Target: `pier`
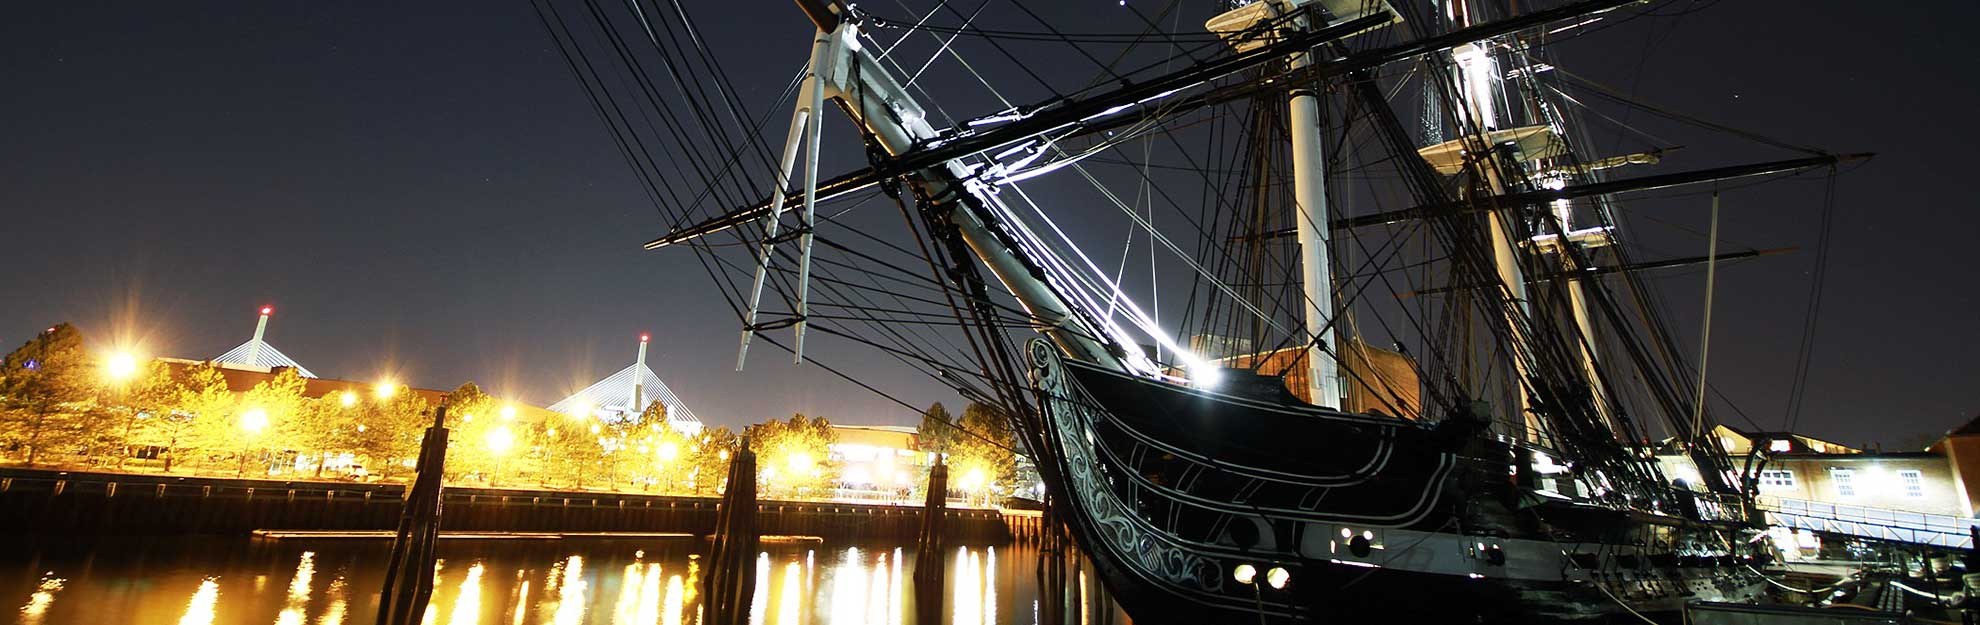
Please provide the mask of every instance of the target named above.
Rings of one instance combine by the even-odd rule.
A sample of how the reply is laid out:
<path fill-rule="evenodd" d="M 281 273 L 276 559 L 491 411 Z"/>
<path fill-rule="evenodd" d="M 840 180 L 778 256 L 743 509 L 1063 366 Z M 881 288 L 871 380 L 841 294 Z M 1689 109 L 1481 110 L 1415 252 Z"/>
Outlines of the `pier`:
<path fill-rule="evenodd" d="M 387 532 L 393 528 L 407 487 L 397 484 L 264 480 L 0 469 L 0 532 L 79 535 L 164 535 L 197 534 L 244 535 L 260 530 Z M 719 499 L 712 497 L 531 489 L 448 487 L 443 491 L 443 533 L 511 533 L 534 535 L 645 533 L 710 534 L 715 528 Z M 763 534 L 841 539 L 913 539 L 920 526 L 920 506 L 849 502 L 765 500 L 758 504 Z M 944 512 L 947 539 L 973 543 L 992 543 L 1038 536 L 1041 525 L 1037 513 L 951 507 Z"/>

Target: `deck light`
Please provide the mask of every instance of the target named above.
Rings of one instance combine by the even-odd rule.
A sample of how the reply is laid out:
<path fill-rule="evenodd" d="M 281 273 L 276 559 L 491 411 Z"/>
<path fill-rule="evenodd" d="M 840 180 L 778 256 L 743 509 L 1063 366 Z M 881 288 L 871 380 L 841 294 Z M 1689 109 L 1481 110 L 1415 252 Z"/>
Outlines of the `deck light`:
<path fill-rule="evenodd" d="M 1257 573 L 1256 568 L 1250 564 L 1240 564 L 1235 567 L 1233 571 L 1233 577 L 1238 583 L 1249 585 L 1254 583 Z"/>

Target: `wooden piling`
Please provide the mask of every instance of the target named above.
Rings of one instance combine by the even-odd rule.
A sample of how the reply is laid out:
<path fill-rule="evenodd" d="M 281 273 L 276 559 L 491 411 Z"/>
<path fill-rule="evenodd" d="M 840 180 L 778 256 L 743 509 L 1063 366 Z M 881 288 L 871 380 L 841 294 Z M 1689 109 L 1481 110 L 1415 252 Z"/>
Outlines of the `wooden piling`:
<path fill-rule="evenodd" d="M 913 571 L 913 578 L 917 623 L 943 623 L 943 605 L 945 578 L 942 520 L 946 511 L 947 466 L 938 458 L 930 470 L 927 494 L 917 539 L 916 559 Z"/>
<path fill-rule="evenodd" d="M 708 562 L 709 575 L 704 579 L 703 612 L 707 625 L 746 625 L 749 621 L 749 613 L 755 585 L 754 564 L 759 542 L 758 509 L 756 498 L 756 457 L 744 437 L 732 456 L 726 490 L 718 514 L 717 525 Z"/>
<path fill-rule="evenodd" d="M 421 620 L 432 591 L 434 554 L 441 512 L 442 479 L 449 430 L 444 426 L 447 405 L 443 404 L 436 409 L 434 425 L 426 430 L 416 467 L 416 478 L 407 491 L 391 553 L 391 561 L 379 596 L 381 602 L 376 621 L 377 625 L 413 625 Z"/>

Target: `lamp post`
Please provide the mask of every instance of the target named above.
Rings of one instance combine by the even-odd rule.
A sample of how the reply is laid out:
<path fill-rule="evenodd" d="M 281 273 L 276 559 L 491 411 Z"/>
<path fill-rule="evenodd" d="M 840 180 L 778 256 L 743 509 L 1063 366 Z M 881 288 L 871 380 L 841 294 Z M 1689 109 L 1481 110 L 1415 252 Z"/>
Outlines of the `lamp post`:
<path fill-rule="evenodd" d="M 140 368 L 139 359 L 131 353 L 121 351 L 109 355 L 104 362 L 103 373 L 108 383 L 115 391 L 119 401 L 128 412 L 122 439 L 125 449 L 119 458 L 118 467 L 121 471 L 132 454 L 131 436 L 138 413 L 136 409 L 129 405 L 129 384 L 137 377 Z"/>
<path fill-rule="evenodd" d="M 670 440 L 660 443 L 655 449 L 656 462 L 661 476 L 666 480 L 663 484 L 661 489 L 663 493 L 671 492 L 671 488 L 673 481 L 673 475 L 671 471 L 671 465 L 679 456 L 680 451 L 676 442 Z"/>
<path fill-rule="evenodd" d="M 246 435 L 243 439 L 243 449 L 237 461 L 237 477 L 244 475 L 245 459 L 251 445 L 269 425 L 269 418 L 267 413 L 263 408 L 255 407 L 242 412 L 239 419 L 239 426 Z"/>
<path fill-rule="evenodd" d="M 494 467 L 488 483 L 491 487 L 496 485 L 501 472 L 503 459 L 513 446 L 514 438 L 512 431 L 505 425 L 498 425 L 490 430 L 485 441 L 488 449 L 495 458 Z"/>

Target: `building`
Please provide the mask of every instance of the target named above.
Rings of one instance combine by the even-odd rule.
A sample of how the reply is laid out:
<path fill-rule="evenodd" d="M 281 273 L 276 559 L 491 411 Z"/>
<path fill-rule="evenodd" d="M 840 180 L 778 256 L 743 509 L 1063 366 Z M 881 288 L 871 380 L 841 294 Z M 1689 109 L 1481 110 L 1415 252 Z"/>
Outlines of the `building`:
<path fill-rule="evenodd" d="M 1763 505 L 1772 499 L 1971 518 L 1976 504 L 1967 484 L 1980 482 L 1980 418 L 1950 432 L 1936 444 L 1924 450 L 1887 451 L 1862 449 L 1789 432 L 1745 432 L 1721 425 L 1716 427 L 1711 436 L 1732 456 L 1739 470 L 1754 472 Z M 1691 461 L 1669 441 L 1657 458 L 1667 477 L 1698 484 L 1698 475 Z M 1744 459 L 1757 448 L 1760 452 L 1749 469 Z"/>
<path fill-rule="evenodd" d="M 1401 353 L 1372 346 L 1358 340 L 1345 340 L 1346 350 L 1340 357 L 1345 397 L 1340 409 L 1350 412 L 1387 415 L 1414 419 L 1421 415 L 1420 386 L 1413 361 Z M 1309 352 L 1303 345 L 1259 352 L 1252 351 L 1248 340 L 1197 334 L 1191 341 L 1192 350 L 1205 354 L 1238 354 L 1215 358 L 1211 361 L 1221 367 L 1253 370 L 1259 374 L 1282 378 L 1289 392 L 1302 401 L 1313 403 L 1308 396 L 1311 373 L 1306 361 Z"/>
<path fill-rule="evenodd" d="M 839 487 L 844 490 L 873 495 L 897 496 L 912 490 L 925 475 L 929 460 L 919 449 L 917 429 L 905 426 L 851 426 L 834 424 L 835 442 L 830 445 L 829 458 L 838 468 Z"/>
<path fill-rule="evenodd" d="M 686 405 L 646 364 L 646 354 L 650 336 L 643 334 L 639 336 L 637 356 L 633 364 L 547 407 L 550 411 L 575 417 L 622 420 L 636 418 L 654 401 L 661 402 L 666 408 L 668 425 L 688 436 L 698 435 L 703 424 Z"/>

